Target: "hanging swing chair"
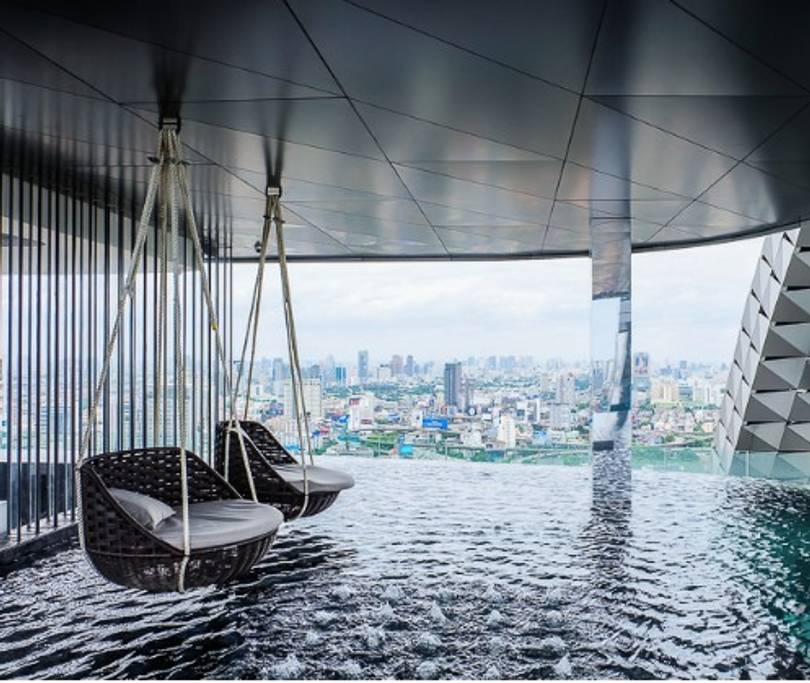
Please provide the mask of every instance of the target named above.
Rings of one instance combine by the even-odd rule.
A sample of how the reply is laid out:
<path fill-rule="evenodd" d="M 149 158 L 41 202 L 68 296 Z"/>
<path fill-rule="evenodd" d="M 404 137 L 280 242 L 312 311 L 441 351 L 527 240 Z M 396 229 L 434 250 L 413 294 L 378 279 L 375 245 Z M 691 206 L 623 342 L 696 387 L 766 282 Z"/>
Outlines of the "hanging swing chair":
<path fill-rule="evenodd" d="M 344 472 L 315 465 L 312 453 L 309 419 L 306 409 L 289 284 L 280 202 L 281 188 L 268 188 L 262 240 L 257 244 L 260 257 L 239 369 L 231 402 L 232 413 L 230 419 L 219 423 L 216 428 L 214 466 L 235 489 L 245 496 L 255 494 L 255 500 L 277 507 L 288 521 L 317 514 L 329 508 L 336 500 L 340 492 L 354 486 L 354 479 Z M 300 463 L 263 424 L 248 419 L 261 299 L 264 268 L 273 224 L 275 230 L 291 376 L 291 387 L 300 451 Z M 237 418 L 235 407 L 249 342 L 251 347 L 242 420 Z"/>
<path fill-rule="evenodd" d="M 355 486 L 352 476 L 338 470 L 307 464 L 304 469 L 265 426 L 256 421 L 240 420 L 236 428 L 241 430 L 250 463 L 258 500 L 272 505 L 280 510 L 286 520 L 315 515 L 329 508 L 336 500 L 340 492 Z M 216 426 L 215 457 L 215 467 L 220 473 L 225 471 L 225 454 L 228 453 L 229 482 L 238 491 L 248 491 L 249 487 L 237 439 L 227 439 L 231 429 L 231 422 L 223 421 Z M 305 490 L 305 475 L 308 498 Z"/>
<path fill-rule="evenodd" d="M 226 583 L 248 571 L 266 553 L 284 519 L 280 511 L 257 501 L 254 494 L 247 501 L 211 467 L 186 449 L 185 371 L 180 296 L 181 271 L 178 256 L 179 227 L 177 193 L 182 202 L 209 317 L 225 379 L 226 390 L 230 391 L 230 379 L 212 302 L 175 121 L 161 125 L 158 153 L 151 175 L 131 261 L 91 407 L 76 470 L 80 542 L 90 562 L 103 577 L 123 586 L 157 592 Z M 160 189 L 161 295 L 157 323 L 156 377 L 153 443 L 160 443 L 161 367 L 165 367 L 167 325 L 163 317 L 167 309 L 166 266 L 170 242 L 174 271 L 175 409 L 177 413 L 179 446 L 155 446 L 88 457 L 92 433 L 127 299 L 134 295 L 134 280 L 140 263 L 159 185 Z"/>

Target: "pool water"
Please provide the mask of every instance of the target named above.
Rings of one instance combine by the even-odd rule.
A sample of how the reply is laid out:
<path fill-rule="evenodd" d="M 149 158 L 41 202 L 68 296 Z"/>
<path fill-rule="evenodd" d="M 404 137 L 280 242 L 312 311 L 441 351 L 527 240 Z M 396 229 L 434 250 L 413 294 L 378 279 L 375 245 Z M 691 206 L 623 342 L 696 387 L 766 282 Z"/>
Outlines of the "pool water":
<path fill-rule="evenodd" d="M 719 678 L 810 677 L 810 489 L 768 482 L 647 469 L 633 471 L 632 489 L 623 498 L 592 484 L 591 467 L 359 459 L 323 458 L 321 463 L 350 471 L 358 483 L 324 514 L 286 526 L 269 554 L 248 577 L 233 585 L 178 595 L 149 595 L 107 584 L 95 575 L 75 546 L 0 576 L 0 677 L 299 678 L 694 677 Z"/>

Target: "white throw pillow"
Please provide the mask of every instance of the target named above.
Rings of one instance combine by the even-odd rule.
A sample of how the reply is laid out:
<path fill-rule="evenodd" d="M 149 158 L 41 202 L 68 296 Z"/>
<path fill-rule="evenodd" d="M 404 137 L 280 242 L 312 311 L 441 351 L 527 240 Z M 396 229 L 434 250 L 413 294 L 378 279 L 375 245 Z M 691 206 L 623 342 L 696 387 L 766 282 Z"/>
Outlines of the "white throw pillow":
<path fill-rule="evenodd" d="M 171 507 L 160 501 L 147 495 L 124 489 L 110 488 L 109 492 L 122 507 L 137 521 L 146 528 L 153 530 L 164 521 L 176 513 Z"/>

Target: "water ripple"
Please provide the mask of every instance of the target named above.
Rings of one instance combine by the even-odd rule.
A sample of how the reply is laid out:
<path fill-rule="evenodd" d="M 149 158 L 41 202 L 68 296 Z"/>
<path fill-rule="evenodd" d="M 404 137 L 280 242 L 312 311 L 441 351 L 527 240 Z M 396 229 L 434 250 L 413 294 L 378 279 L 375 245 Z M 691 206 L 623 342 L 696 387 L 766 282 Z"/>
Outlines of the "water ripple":
<path fill-rule="evenodd" d="M 271 552 L 248 577 L 228 587 L 203 589 L 186 595 L 148 595 L 106 584 L 88 567 L 77 548 L 47 556 L 0 579 L 0 678 L 146 677 L 151 678 L 561 678 L 810 677 L 810 490 L 785 485 L 684 473 L 635 471 L 631 497 L 607 496 L 591 485 L 590 468 L 340 459 L 335 463 L 352 473 L 359 484 L 324 515 L 285 527 Z"/>

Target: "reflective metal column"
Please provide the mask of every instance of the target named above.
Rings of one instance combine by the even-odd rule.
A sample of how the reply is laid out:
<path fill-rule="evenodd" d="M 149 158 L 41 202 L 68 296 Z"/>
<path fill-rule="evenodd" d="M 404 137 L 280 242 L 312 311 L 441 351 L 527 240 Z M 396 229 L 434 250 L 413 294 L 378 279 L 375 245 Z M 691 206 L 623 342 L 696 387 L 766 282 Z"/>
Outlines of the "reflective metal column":
<path fill-rule="evenodd" d="M 631 227 L 629 218 L 595 218 L 590 220 L 592 275 L 591 355 L 592 416 L 591 439 L 593 451 L 618 451 L 629 448 L 631 439 L 630 409 L 631 405 Z"/>

